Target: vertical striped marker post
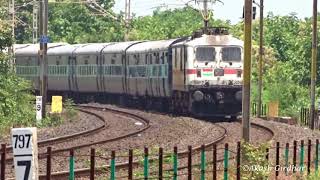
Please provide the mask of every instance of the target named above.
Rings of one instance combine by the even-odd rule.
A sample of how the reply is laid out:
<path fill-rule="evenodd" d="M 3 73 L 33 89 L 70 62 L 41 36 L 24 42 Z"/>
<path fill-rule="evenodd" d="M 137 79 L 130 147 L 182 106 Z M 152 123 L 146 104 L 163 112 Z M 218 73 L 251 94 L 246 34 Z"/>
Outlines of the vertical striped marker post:
<path fill-rule="evenodd" d="M 206 165 L 205 151 L 205 147 L 203 144 L 201 147 L 201 180 L 205 180 L 205 173 L 206 169 L 205 171 Z"/>
<path fill-rule="evenodd" d="M 177 180 L 178 170 L 178 150 L 177 146 L 174 147 L 173 162 L 173 180 Z"/>
<path fill-rule="evenodd" d="M 74 174 L 75 176 L 74 171 L 75 160 L 74 157 L 74 150 L 72 149 L 70 150 L 69 165 L 69 180 L 74 180 L 75 177 Z"/>
<path fill-rule="evenodd" d="M 115 151 L 112 151 L 111 156 L 111 169 L 110 180 L 115 180 L 115 176 L 116 178 L 115 173 L 116 169 L 115 164 Z"/>
<path fill-rule="evenodd" d="M 224 180 L 228 180 L 228 167 L 229 155 L 228 151 L 229 151 L 228 143 L 225 144 L 224 159 Z"/>

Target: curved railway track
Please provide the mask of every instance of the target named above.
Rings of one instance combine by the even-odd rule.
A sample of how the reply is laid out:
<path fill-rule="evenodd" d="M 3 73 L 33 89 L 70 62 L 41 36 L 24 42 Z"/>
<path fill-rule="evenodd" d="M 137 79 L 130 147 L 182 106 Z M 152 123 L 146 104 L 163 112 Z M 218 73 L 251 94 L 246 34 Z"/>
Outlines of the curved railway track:
<path fill-rule="evenodd" d="M 80 105 L 82 106 L 77 106 L 80 111 L 96 116 L 98 119 L 104 122 L 104 125 L 94 129 L 70 135 L 44 140 L 38 143 L 38 145 L 45 146 L 43 145 L 58 143 L 66 141 L 84 136 L 88 136 L 99 132 L 108 128 L 110 127 L 106 124 L 106 120 L 101 116 L 95 113 L 88 111 L 89 110 L 79 109 L 80 108 L 91 109 L 99 111 L 107 111 L 123 116 L 128 117 L 142 123 L 144 127 L 140 129 L 114 138 L 106 139 L 101 140 L 70 147 L 66 148 L 57 149 L 52 151 L 52 154 L 55 154 L 69 151 L 72 149 L 79 149 L 99 144 L 103 144 L 112 142 L 127 138 L 141 133 L 150 128 L 150 121 L 147 119 L 138 115 L 122 111 L 109 108 L 105 108 L 85 105 Z M 45 157 L 46 153 L 39 153 L 39 159 L 40 159 Z M 7 159 L 8 162 L 13 162 L 13 158 L 12 157 Z M 12 147 L 9 146 L 7 149 L 12 152 Z"/>
<path fill-rule="evenodd" d="M 44 140 L 38 141 L 38 147 L 46 146 L 47 145 L 53 143 L 63 142 L 71 139 L 76 138 L 83 136 L 87 136 L 92 134 L 97 133 L 102 130 L 108 128 L 108 125 L 102 116 L 96 114 L 89 111 L 82 109 L 78 108 L 76 109 L 84 113 L 89 114 L 96 117 L 100 121 L 104 124 L 95 128 L 77 133 L 72 134 L 64 136 L 57 137 Z M 8 152 L 12 152 L 12 146 L 10 145 L 11 146 L 7 146 L 6 151 Z"/>
<path fill-rule="evenodd" d="M 221 135 L 209 143 L 208 143 L 204 145 L 206 149 L 211 147 L 215 144 L 219 144 L 220 143 L 224 140 L 227 135 L 228 132 L 226 128 L 220 125 L 216 124 L 216 126 L 220 128 L 222 131 Z M 257 128 L 260 128 L 266 131 L 271 134 L 271 136 L 268 140 L 268 141 L 273 139 L 274 133 L 272 129 L 256 123 L 251 123 L 251 125 Z M 83 177 L 81 176 L 87 177 L 90 173 L 90 168 L 84 168 L 82 169 L 76 169 L 75 171 L 75 175 Z M 69 173 L 68 171 L 63 171 L 65 172 L 56 172 L 51 175 L 52 179 L 59 179 L 68 177 Z M 110 165 L 105 165 L 107 166 L 97 167 L 95 168 L 95 172 L 96 174 L 100 174 L 105 173 L 105 169 L 110 167 Z M 116 165 L 116 169 L 127 169 L 129 166 L 129 162 L 125 162 L 117 164 Z M 182 152 L 178 152 L 178 158 L 181 159 L 186 158 L 188 155 L 188 151 L 180 151 Z M 200 152 L 202 147 L 201 146 L 197 146 L 197 147 L 192 148 L 192 154 L 194 154 Z M 135 161 L 131 164 L 135 167 L 139 167 L 140 163 L 139 161 Z M 40 175 L 40 179 L 45 179 L 47 175 Z M 179 170 L 187 168 L 187 166 L 181 166 L 183 167 L 179 167 Z M 222 162 L 224 160 L 222 159 L 218 159 L 218 162 Z M 230 160 L 236 158 L 234 157 L 229 157 Z M 148 161 L 153 161 L 157 159 L 151 159 Z"/>
<path fill-rule="evenodd" d="M 130 113 L 110 108 L 85 105 L 80 105 L 82 106 L 77 106 L 80 111 L 96 116 L 100 120 L 104 122 L 104 124 L 94 129 L 66 136 L 54 138 L 46 140 L 39 142 L 39 145 L 43 146 L 49 144 L 66 141 L 75 138 L 82 136 L 87 136 L 98 132 L 109 127 L 106 123 L 105 119 L 101 116 L 95 113 L 88 111 L 90 109 L 100 111 L 107 111 L 112 112 L 116 114 L 128 117 L 143 123 L 144 127 L 140 130 L 123 135 L 118 137 L 102 140 L 84 144 L 79 145 L 67 148 L 58 149 L 52 151 L 52 154 L 55 154 L 69 151 L 72 149 L 78 149 L 95 145 L 99 144 L 103 144 L 111 142 L 116 141 L 136 135 L 141 133 L 149 128 L 150 128 L 149 120 L 135 114 Z M 221 130 L 220 136 L 216 138 L 212 141 L 204 145 L 206 149 L 210 148 L 214 144 L 218 144 L 222 142 L 226 137 L 228 132 L 227 128 L 224 127 L 218 124 L 214 124 Z M 84 168 L 82 169 L 75 169 L 75 176 L 88 176 L 90 173 L 90 168 Z M 59 179 L 67 177 L 69 174 L 68 170 L 64 172 L 56 172 L 52 173 L 52 179 Z M 274 135 L 274 131 L 269 128 L 259 124 L 255 123 L 251 123 L 251 125 L 257 128 L 263 129 L 271 134 L 270 141 Z M 116 169 L 127 169 L 129 165 L 128 161 L 116 165 Z M 188 154 L 188 151 L 182 151 L 177 153 L 180 160 L 181 159 L 186 158 Z M 97 174 L 103 173 L 105 168 L 109 168 L 109 165 L 101 167 L 95 167 Z M 191 149 L 193 154 L 200 152 L 201 146 L 195 147 Z M 39 153 L 39 158 L 43 158 L 46 157 L 46 153 Z M 134 168 L 139 166 L 139 161 L 134 161 L 133 164 Z M 45 179 L 46 175 L 40 175 L 40 179 Z M 180 169 L 187 168 L 183 166 L 178 168 Z M 150 159 L 151 162 L 157 159 Z M 7 160 L 12 162 L 12 158 Z M 235 157 L 230 157 L 231 160 Z M 85 108 L 86 110 L 82 109 Z"/>

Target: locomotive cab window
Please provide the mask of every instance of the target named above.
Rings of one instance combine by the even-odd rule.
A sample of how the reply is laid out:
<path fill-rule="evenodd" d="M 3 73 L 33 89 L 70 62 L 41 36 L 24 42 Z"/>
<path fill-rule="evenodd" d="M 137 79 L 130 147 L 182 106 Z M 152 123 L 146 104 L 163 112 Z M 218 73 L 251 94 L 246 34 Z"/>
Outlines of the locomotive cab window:
<path fill-rule="evenodd" d="M 196 48 L 196 60 L 199 61 L 215 61 L 216 59 L 216 52 L 214 47 L 200 47 Z"/>
<path fill-rule="evenodd" d="M 241 48 L 237 47 L 226 47 L 221 49 L 223 50 L 221 51 L 222 55 L 222 60 L 225 61 L 234 61 L 238 62 L 241 61 Z"/>

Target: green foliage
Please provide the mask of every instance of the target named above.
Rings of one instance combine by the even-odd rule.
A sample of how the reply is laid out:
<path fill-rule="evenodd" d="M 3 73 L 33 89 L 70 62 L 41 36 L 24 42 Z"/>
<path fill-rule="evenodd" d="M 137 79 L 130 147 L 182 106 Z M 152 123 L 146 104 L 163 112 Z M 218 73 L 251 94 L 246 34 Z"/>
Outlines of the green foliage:
<path fill-rule="evenodd" d="M 9 62 L 9 58 L 3 54 L 0 53 L 0 134 L 5 131 L 11 127 L 15 127 L 26 126 L 35 124 L 35 118 L 33 102 L 34 98 L 30 93 L 30 89 L 31 87 L 30 83 L 16 76 L 11 67 Z"/>
<path fill-rule="evenodd" d="M 241 179 L 246 180 L 250 180 L 254 179 L 265 180 L 269 178 L 270 172 L 268 169 L 269 164 L 267 160 L 266 159 L 266 149 L 271 145 L 268 143 L 262 144 L 258 146 L 243 142 L 242 143 L 242 156 L 241 175 Z M 259 170 L 254 169 L 259 167 Z"/>
<path fill-rule="evenodd" d="M 304 179 L 308 180 L 319 180 L 320 179 L 320 175 L 319 172 L 317 173 L 311 174 Z"/>
<path fill-rule="evenodd" d="M 66 112 L 67 119 L 71 120 L 75 119 L 73 118 L 76 117 L 77 113 L 76 108 L 75 110 L 74 105 L 75 105 L 72 99 L 66 99 L 64 103 L 64 105 Z"/>
<path fill-rule="evenodd" d="M 40 124 L 38 124 L 38 127 L 52 127 L 56 126 L 61 125 L 64 121 L 61 115 L 62 114 L 57 113 L 53 113 L 48 115 L 47 114 L 46 118 L 44 118 L 42 119 Z"/>
<path fill-rule="evenodd" d="M 159 9 L 155 11 L 152 16 L 146 16 L 142 17 L 134 18 L 132 25 L 132 29 L 129 36 L 130 40 L 153 40 L 170 39 L 185 36 L 189 36 L 193 32 L 203 27 L 203 20 L 201 14 L 193 9 L 188 7 L 184 7 L 186 8 L 172 10 L 160 11 Z M 229 26 L 231 25 L 227 22 L 219 20 L 214 20 L 213 17 L 210 21 L 210 26 Z"/>
<path fill-rule="evenodd" d="M 71 43 L 79 43 L 102 42 L 121 41 L 124 35 L 124 31 L 119 22 L 116 22 L 107 16 L 94 16 L 92 10 L 87 5 L 70 3 L 71 4 L 65 3 L 61 4 L 58 3 L 54 4 L 49 4 L 49 34 L 53 42 L 57 42 L 59 41 Z M 108 8 L 109 7 L 109 3 L 113 4 L 113 1 L 103 1 L 104 6 Z"/>

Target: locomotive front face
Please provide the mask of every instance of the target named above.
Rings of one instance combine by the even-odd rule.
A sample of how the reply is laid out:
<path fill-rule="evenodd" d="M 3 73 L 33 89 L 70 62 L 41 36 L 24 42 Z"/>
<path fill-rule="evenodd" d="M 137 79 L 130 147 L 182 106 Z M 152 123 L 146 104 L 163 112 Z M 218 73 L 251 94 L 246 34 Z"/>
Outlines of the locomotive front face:
<path fill-rule="evenodd" d="M 203 42 L 199 41 L 188 47 L 188 55 L 187 80 L 192 103 L 191 110 L 194 114 L 203 115 L 223 115 L 221 116 L 229 115 L 234 116 L 241 112 L 242 94 L 242 87 L 243 51 L 242 42 L 230 36 L 209 36 L 203 35 L 206 37 L 199 38 L 203 40 Z"/>

